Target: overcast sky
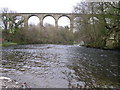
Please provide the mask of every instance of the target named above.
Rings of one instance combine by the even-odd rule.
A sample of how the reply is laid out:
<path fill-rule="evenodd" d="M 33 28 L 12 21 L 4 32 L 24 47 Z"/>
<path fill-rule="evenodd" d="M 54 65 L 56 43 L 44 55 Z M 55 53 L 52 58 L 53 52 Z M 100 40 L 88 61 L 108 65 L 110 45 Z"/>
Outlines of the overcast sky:
<path fill-rule="evenodd" d="M 10 10 L 17 11 L 15 12 L 22 13 L 71 13 L 73 9 L 73 5 L 74 6 L 82 0 L 0 0 L 0 8 L 8 8 Z M 59 24 L 61 21 L 61 26 L 65 26 L 69 23 L 69 19 L 68 18 L 64 18 L 61 20 L 59 20 Z M 49 24 L 54 24 L 54 19 L 52 18 L 48 18 L 46 17 L 44 22 L 48 22 L 47 21 L 51 23 Z M 30 21 L 30 23 L 35 23 L 31 21 L 40 22 L 36 19 L 38 18 L 34 19 L 36 18 L 32 18 Z"/>
<path fill-rule="evenodd" d="M 2 8 L 6 7 L 10 9 L 11 10 L 13 10 L 19 12 L 26 12 L 33 13 L 31 12 L 36 13 L 36 12 L 39 13 L 68 13 L 72 12 L 73 8 L 74 5 L 75 7 L 76 3 L 80 2 L 80 0 L 0 0 L 0 8 Z"/>

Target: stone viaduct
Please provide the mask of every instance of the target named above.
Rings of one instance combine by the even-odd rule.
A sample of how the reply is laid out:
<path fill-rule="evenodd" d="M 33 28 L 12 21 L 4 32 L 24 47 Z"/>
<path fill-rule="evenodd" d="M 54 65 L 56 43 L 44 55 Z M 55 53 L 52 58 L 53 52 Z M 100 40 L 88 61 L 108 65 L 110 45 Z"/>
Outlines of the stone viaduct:
<path fill-rule="evenodd" d="M 45 17 L 50 16 L 54 18 L 55 22 L 55 26 L 57 29 L 58 25 L 58 22 L 59 18 L 60 18 L 64 16 L 68 17 L 70 21 L 70 30 L 73 31 L 74 25 L 74 19 L 77 17 L 81 17 L 85 16 L 87 19 L 88 20 L 93 16 L 99 18 L 99 16 L 102 16 L 99 14 L 84 14 L 70 13 L 7 13 L 8 15 L 12 15 L 14 17 L 18 16 L 22 16 L 24 19 L 24 26 L 27 26 L 28 24 L 28 19 L 32 16 L 37 16 L 39 18 L 40 24 L 42 27 L 43 25 L 43 21 Z"/>
<path fill-rule="evenodd" d="M 58 25 L 58 22 L 59 18 L 63 17 L 64 16 L 68 17 L 70 21 L 70 29 L 72 32 L 74 24 L 74 20 L 76 17 L 80 17 L 84 16 L 84 14 L 83 14 L 69 13 L 7 13 L 10 14 L 15 17 L 18 16 L 22 16 L 24 19 L 24 25 L 27 26 L 28 24 L 28 19 L 32 16 L 37 16 L 38 17 L 40 21 L 40 25 L 43 26 L 43 21 L 45 17 L 50 16 L 54 18 L 55 22 L 55 26 L 57 29 Z M 86 15 L 88 14 L 85 14 L 85 16 Z"/>

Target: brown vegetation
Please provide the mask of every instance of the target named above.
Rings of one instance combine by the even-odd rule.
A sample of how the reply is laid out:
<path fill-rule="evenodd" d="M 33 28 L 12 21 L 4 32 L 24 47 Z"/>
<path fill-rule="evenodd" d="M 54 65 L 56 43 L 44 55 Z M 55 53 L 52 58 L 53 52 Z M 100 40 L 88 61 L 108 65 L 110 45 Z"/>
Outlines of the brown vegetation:
<path fill-rule="evenodd" d="M 8 41 L 19 43 L 28 44 L 28 43 L 31 44 L 73 44 L 73 40 L 74 40 L 73 34 L 69 29 L 65 28 L 62 27 L 57 29 L 53 26 L 51 25 L 44 27 L 44 29 L 38 27 L 33 25 L 29 25 L 31 26 L 28 28 L 22 27 L 24 28 L 20 28 L 14 33 L 10 33 L 10 30 L 4 31 L 3 32 L 3 38 Z"/>

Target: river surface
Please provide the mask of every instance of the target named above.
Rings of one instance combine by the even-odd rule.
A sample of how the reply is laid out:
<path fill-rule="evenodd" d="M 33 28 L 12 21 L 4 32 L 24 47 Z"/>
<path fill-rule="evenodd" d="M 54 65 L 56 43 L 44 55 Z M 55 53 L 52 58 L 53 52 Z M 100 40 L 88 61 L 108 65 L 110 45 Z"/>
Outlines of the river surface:
<path fill-rule="evenodd" d="M 111 88 L 115 87 L 119 88 L 120 84 L 119 82 L 120 76 L 118 70 L 120 69 L 119 62 L 120 58 L 120 54 L 119 51 L 105 50 L 96 49 L 83 47 L 82 46 L 68 45 L 64 45 L 44 44 L 35 44 L 33 45 L 20 45 L 5 47 L 3 47 L 2 52 L 2 65 L 0 68 L 1 71 L 2 69 L 2 75 L 5 76 L 9 77 L 21 83 L 25 82 L 32 88 L 69 88 L 73 87 L 74 88 L 79 87 L 83 88 L 85 87 L 92 88 L 96 87 L 105 88 Z"/>

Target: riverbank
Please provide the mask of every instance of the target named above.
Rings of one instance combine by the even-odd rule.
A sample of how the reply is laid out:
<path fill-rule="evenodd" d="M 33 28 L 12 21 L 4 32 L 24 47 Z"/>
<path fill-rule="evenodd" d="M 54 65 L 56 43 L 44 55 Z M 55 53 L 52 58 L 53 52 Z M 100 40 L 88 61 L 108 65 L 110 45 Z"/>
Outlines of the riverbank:
<path fill-rule="evenodd" d="M 120 49 L 120 48 L 114 48 L 102 47 L 89 45 L 81 45 L 88 48 L 93 48 L 105 50 L 115 50 L 119 51 Z"/>
<path fill-rule="evenodd" d="M 80 46 L 84 46 L 88 48 L 93 48 L 106 50 L 120 50 L 120 46 L 115 47 L 115 46 L 110 47 L 105 45 L 101 43 L 88 43 L 90 44 L 85 44 Z"/>
<path fill-rule="evenodd" d="M 2 42 L 0 45 L 1 46 L 6 47 L 7 46 L 18 45 L 18 43 L 10 42 Z"/>

